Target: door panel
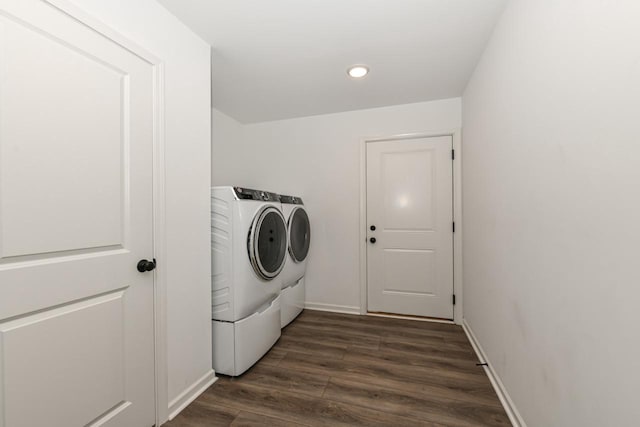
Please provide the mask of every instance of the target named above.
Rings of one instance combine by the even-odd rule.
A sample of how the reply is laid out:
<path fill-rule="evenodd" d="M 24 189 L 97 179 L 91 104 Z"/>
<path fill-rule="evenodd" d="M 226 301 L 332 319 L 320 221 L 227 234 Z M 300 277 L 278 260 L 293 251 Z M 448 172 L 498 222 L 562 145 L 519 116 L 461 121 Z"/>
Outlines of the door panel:
<path fill-rule="evenodd" d="M 384 261 L 383 267 L 384 281 L 385 285 L 392 284 L 387 289 L 386 287 L 381 291 L 386 295 L 393 295 L 393 294 L 410 296 L 423 295 L 434 295 L 436 289 L 433 289 L 433 285 L 436 284 L 435 256 L 435 252 L 431 250 L 385 249 L 383 257 Z"/>
<path fill-rule="evenodd" d="M 435 181 L 433 176 L 435 168 L 432 150 L 417 151 L 387 152 L 380 154 L 379 160 L 381 164 L 382 204 L 383 213 L 382 220 L 386 230 L 432 230 L 434 216 L 433 211 L 436 207 L 433 202 L 434 188 Z"/>
<path fill-rule="evenodd" d="M 452 295 L 453 287 L 452 183 L 451 136 L 436 137 L 367 143 L 367 225 L 368 239 L 375 238 L 375 243 L 368 241 L 367 256 L 368 310 L 381 312 L 453 319 Z"/>
<path fill-rule="evenodd" d="M 123 291 L 40 313 L 25 316 L 13 321 L 0 324 L 0 336 L 4 347 L 2 375 L 7 393 L 5 399 L 5 422 L 7 426 L 28 426 L 49 425 L 49 420 L 54 419 L 61 425 L 80 426 L 126 401 L 124 362 L 124 310 Z M 38 410 L 22 411 L 24 402 L 38 402 Z M 94 388 L 94 383 L 101 386 L 93 393 L 85 393 Z"/>
<path fill-rule="evenodd" d="M 155 423 L 153 321 L 153 273 L 139 273 L 135 267 L 140 258 L 153 258 L 152 211 L 152 156 L 154 132 L 154 66 L 120 45 L 45 2 L 33 0 L 0 1 L 0 404 L 5 416 L 0 418 L 0 427 L 42 425 L 55 426 L 94 425 L 149 426 Z"/>
<path fill-rule="evenodd" d="M 24 84 L 3 85 L 1 126 L 0 177 L 2 184 L 2 256 L 7 257 L 109 246 L 122 244 L 123 194 L 123 111 L 129 95 L 124 74 L 61 41 L 2 17 L 4 37 L 0 40 L 4 63 L 20 65 L 7 67 L 3 73 L 3 81 Z M 25 188 L 31 191 L 25 195 Z"/>

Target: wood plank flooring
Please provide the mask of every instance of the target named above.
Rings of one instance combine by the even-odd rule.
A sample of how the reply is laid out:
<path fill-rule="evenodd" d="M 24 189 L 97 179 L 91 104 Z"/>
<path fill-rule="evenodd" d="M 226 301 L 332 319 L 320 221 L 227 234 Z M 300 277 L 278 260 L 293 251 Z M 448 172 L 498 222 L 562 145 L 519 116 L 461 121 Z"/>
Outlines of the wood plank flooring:
<path fill-rule="evenodd" d="M 271 351 L 240 378 L 222 377 L 166 427 L 251 426 L 510 426 L 509 421 L 482 367 L 476 366 L 477 359 L 462 329 L 454 325 L 398 319 L 340 314 L 306 310 L 284 330 L 281 338 Z"/>

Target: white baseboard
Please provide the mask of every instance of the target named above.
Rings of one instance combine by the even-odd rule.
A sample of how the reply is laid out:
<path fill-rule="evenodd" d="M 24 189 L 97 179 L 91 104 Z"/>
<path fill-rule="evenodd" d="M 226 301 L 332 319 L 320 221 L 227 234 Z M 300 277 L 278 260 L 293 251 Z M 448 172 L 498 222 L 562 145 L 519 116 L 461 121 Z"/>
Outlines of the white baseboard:
<path fill-rule="evenodd" d="M 325 311 L 332 312 L 348 314 L 353 314 L 360 315 L 360 307 L 354 306 L 347 306 L 330 304 L 307 302 L 305 302 L 305 309 L 321 311 Z"/>
<path fill-rule="evenodd" d="M 214 371 L 210 370 L 169 403 L 169 421 L 173 420 L 178 414 L 192 402 L 218 379 L 215 375 Z"/>
<path fill-rule="evenodd" d="M 519 413 L 514 403 L 510 397 L 503 383 L 490 362 L 487 358 L 485 353 L 467 321 L 463 318 L 462 326 L 478 358 L 481 363 L 488 363 L 484 367 L 486 373 L 490 380 L 493 387 L 511 422 L 514 427 L 528 427 Z"/>

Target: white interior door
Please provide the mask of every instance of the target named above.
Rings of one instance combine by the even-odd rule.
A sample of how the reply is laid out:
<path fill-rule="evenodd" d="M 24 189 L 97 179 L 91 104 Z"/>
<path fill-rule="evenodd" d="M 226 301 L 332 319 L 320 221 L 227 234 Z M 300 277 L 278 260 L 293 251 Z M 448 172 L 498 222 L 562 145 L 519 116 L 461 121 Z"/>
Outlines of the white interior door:
<path fill-rule="evenodd" d="M 45 2 L 33 0 L 0 1 L 0 427 L 109 425 L 139 427 L 155 424 L 154 369 L 153 272 L 139 273 L 135 267 L 139 259 L 153 257 L 152 212 L 152 171 L 154 83 L 154 67 L 116 43 Z"/>
<path fill-rule="evenodd" d="M 367 269 L 368 311 L 453 319 L 453 241 L 452 138 L 448 136 L 375 142 L 366 143 L 367 197 Z"/>

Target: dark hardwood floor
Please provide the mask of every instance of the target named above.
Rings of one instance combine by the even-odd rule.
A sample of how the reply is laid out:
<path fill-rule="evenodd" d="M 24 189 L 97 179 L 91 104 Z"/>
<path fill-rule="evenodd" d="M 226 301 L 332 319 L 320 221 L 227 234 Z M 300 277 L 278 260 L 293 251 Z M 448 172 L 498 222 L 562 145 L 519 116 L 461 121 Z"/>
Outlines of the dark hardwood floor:
<path fill-rule="evenodd" d="M 358 316 L 306 310 L 284 330 L 280 339 L 270 352 L 240 378 L 222 377 L 166 427 L 237 426 L 461 426 L 510 426 L 509 421 L 482 367 L 476 366 L 477 359 L 461 327 L 447 324 L 366 316 Z"/>

